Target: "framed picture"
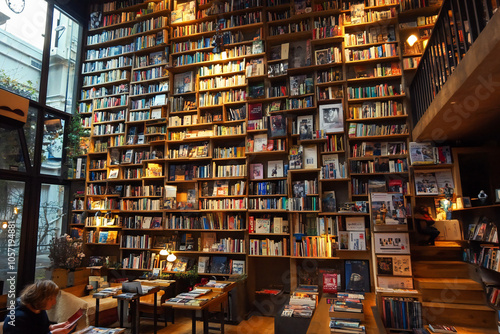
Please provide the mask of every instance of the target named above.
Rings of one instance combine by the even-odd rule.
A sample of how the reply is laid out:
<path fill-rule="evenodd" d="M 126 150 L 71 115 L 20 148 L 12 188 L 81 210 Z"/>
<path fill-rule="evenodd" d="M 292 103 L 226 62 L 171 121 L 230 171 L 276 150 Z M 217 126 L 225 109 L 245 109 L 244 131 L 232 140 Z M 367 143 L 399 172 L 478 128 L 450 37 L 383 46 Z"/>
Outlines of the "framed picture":
<path fill-rule="evenodd" d="M 416 195 L 437 195 L 439 194 L 436 176 L 435 172 L 415 172 L 415 179 Z"/>
<path fill-rule="evenodd" d="M 342 132 L 344 131 L 343 126 L 343 108 L 341 103 L 337 103 L 339 104 L 334 104 L 320 105 L 319 112 L 319 120 L 320 130 L 323 130 L 325 133 Z"/>
<path fill-rule="evenodd" d="M 463 197 L 463 204 L 464 208 L 469 208 L 473 205 L 471 205 L 471 201 L 470 197 Z M 497 199 L 498 197 L 498 190 L 499 190 L 498 188 L 495 192 Z"/>
<path fill-rule="evenodd" d="M 268 167 L 267 176 L 268 178 L 277 177 L 283 177 L 283 160 L 277 160 L 273 161 L 268 161 Z"/>
<path fill-rule="evenodd" d="M 110 179 L 114 179 L 118 178 L 119 170 L 118 168 L 113 168 L 115 169 L 110 169 L 108 178 Z"/>
<path fill-rule="evenodd" d="M 320 65 L 327 64 L 329 63 L 328 54 L 328 50 L 326 49 L 322 49 L 324 50 L 319 50 L 315 51 L 315 57 L 316 65 Z"/>

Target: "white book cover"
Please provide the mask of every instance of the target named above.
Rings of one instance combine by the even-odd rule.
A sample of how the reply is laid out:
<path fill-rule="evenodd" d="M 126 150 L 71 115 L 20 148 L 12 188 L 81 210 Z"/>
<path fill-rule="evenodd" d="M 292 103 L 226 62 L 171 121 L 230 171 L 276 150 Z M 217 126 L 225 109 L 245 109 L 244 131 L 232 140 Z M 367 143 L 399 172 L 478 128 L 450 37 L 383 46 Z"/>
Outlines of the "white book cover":
<path fill-rule="evenodd" d="M 355 232 L 348 232 L 349 234 L 349 250 L 366 250 L 366 243 L 365 232 L 357 231 Z"/>
<path fill-rule="evenodd" d="M 345 218 L 346 222 L 346 230 L 349 231 L 365 231 L 365 218 L 363 217 L 347 217 Z"/>
<path fill-rule="evenodd" d="M 304 168 L 307 169 L 313 169 L 317 168 L 317 149 L 316 145 L 304 145 L 303 148 L 303 154 Z"/>
<path fill-rule="evenodd" d="M 297 117 L 297 132 L 299 135 L 300 140 L 308 139 L 312 139 L 312 134 L 314 130 L 314 119 L 313 115 L 303 115 Z"/>
<path fill-rule="evenodd" d="M 279 217 L 275 217 L 273 220 L 273 227 L 274 233 L 282 233 L 282 222 L 283 218 Z"/>
<path fill-rule="evenodd" d="M 410 246 L 408 233 L 375 233 L 374 237 L 375 249 L 376 254 L 410 254 Z"/>
<path fill-rule="evenodd" d="M 283 171 L 283 160 L 274 160 L 272 161 L 268 161 L 268 167 L 267 176 L 268 178 L 277 177 L 282 177 L 284 176 Z"/>
<path fill-rule="evenodd" d="M 237 274 L 241 275 L 245 274 L 245 261 L 243 260 L 233 260 L 232 265 L 232 274 Z"/>
<path fill-rule="evenodd" d="M 339 171 L 339 158 L 338 154 L 327 154 L 322 156 L 322 165 L 325 166 L 331 164 L 333 164 L 335 170 Z"/>
<path fill-rule="evenodd" d="M 255 233 L 270 233 L 270 220 L 268 219 L 261 218 L 257 218 L 255 224 Z"/>
<path fill-rule="evenodd" d="M 321 105 L 319 107 L 319 129 L 324 131 L 326 133 L 344 132 L 343 119 L 343 108 L 341 103 L 337 103 L 339 104 L 335 104 Z"/>
<path fill-rule="evenodd" d="M 259 152 L 266 151 L 267 149 L 267 134 L 257 134 L 255 135 L 254 136 L 254 152 Z"/>

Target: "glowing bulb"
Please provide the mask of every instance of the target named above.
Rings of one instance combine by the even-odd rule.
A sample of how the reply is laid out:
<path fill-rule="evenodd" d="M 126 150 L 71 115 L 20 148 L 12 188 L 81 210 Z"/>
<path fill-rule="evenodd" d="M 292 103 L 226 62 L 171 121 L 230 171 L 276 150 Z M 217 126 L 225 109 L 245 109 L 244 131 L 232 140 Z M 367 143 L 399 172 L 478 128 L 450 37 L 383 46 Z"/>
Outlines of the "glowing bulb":
<path fill-rule="evenodd" d="M 7 221 L 3 221 L 2 224 L 2 229 L 6 229 L 8 226 L 8 222 Z"/>
<path fill-rule="evenodd" d="M 18 214 L 18 208 L 16 207 L 14 207 L 14 214 Z"/>
<path fill-rule="evenodd" d="M 425 40 L 423 40 L 423 49 L 425 49 L 427 45 L 429 40 L 427 39 Z"/>
<path fill-rule="evenodd" d="M 417 41 L 419 39 L 413 34 L 411 35 L 407 38 L 407 42 L 411 48 Z"/>
<path fill-rule="evenodd" d="M 160 250 L 159 254 L 163 256 L 168 256 L 169 254 L 169 253 L 165 247 L 164 249 Z"/>
<path fill-rule="evenodd" d="M 167 256 L 167 261 L 170 262 L 174 262 L 176 259 L 176 255 L 172 253 Z"/>

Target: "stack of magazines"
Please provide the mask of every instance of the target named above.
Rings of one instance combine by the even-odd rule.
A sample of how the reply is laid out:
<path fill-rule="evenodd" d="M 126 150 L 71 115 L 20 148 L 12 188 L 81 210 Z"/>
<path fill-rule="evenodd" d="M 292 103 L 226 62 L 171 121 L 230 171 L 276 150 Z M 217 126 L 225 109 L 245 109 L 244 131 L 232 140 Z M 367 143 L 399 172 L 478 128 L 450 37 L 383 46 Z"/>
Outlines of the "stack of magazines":
<path fill-rule="evenodd" d="M 365 326 L 361 324 L 364 319 L 363 306 L 364 295 L 359 293 L 354 294 L 350 293 L 343 293 L 339 292 L 336 298 L 331 301 L 330 312 L 330 328 L 332 333 L 365 333 Z"/>

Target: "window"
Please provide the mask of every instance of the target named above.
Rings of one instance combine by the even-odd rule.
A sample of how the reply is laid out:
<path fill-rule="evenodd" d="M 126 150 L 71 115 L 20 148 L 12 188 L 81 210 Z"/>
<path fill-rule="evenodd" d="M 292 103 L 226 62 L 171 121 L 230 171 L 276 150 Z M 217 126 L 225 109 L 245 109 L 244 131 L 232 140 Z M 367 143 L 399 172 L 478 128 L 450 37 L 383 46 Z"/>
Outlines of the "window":
<path fill-rule="evenodd" d="M 54 10 L 50 53 L 49 76 L 49 84 L 47 88 L 47 96 L 46 105 L 68 113 L 73 113 L 76 103 L 76 89 L 77 85 L 76 81 L 77 75 L 76 67 L 77 63 L 77 56 L 80 44 L 80 39 L 82 28 L 77 22 L 66 15 L 56 8 Z"/>
<path fill-rule="evenodd" d="M 48 175 L 60 176 L 61 172 L 62 162 L 64 130 L 65 122 L 62 118 L 54 116 L 50 114 L 46 114 L 45 116 L 43 133 L 41 173 Z"/>
<path fill-rule="evenodd" d="M 18 261 L 21 232 L 25 186 L 24 182 L 20 182 L 0 180 L 0 193 L 4 195 L 0 199 L 0 257 L 0 281 L 5 282 L 10 277 L 7 272 L 16 272 L 18 268 Z M 6 294 L 9 289 L 8 283 L 4 283 L 2 294 Z M 15 242 L 9 246 L 9 239 Z M 11 257 L 12 250 L 14 250 L 15 256 Z"/>
<path fill-rule="evenodd" d="M 0 128 L 0 169 L 12 170 L 16 171 L 25 172 L 26 168 L 25 163 L 23 157 L 22 148 L 20 142 L 19 133 L 17 129 L 16 129 L 1 125 Z"/>
<path fill-rule="evenodd" d="M 0 88 L 4 89 L 39 102 L 39 94 L 41 75 L 41 67 L 33 66 L 33 61 L 41 63 L 43 55 L 44 36 L 47 12 L 47 3 L 43 0 L 30 0 L 23 11 L 19 14 L 14 13 L 7 5 L 6 1 L 0 1 Z"/>
<path fill-rule="evenodd" d="M 35 275 L 35 279 L 41 279 L 45 277 L 45 268 L 50 267 L 49 250 L 50 245 L 54 238 L 60 236 L 63 229 L 62 224 L 65 188 L 61 185 L 47 184 L 42 184 L 41 188 L 40 207 L 38 225 L 37 248 Z"/>

